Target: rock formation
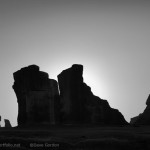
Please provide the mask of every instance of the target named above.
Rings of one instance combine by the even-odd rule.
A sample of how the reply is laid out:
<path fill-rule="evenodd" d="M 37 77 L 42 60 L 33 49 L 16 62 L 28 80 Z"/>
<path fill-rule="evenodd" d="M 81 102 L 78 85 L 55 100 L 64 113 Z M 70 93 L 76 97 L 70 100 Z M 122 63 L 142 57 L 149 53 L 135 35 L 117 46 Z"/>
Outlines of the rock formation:
<path fill-rule="evenodd" d="M 147 99 L 146 104 L 147 105 L 146 108 L 143 113 L 142 113 L 138 116 L 131 118 L 131 119 L 130 123 L 136 125 L 150 125 L 150 94 Z"/>
<path fill-rule="evenodd" d="M 4 127 L 7 128 L 11 128 L 12 127 L 10 121 L 8 119 L 4 119 L 5 125 Z"/>
<path fill-rule="evenodd" d="M 30 125 L 53 124 L 59 123 L 64 124 L 105 124 L 110 125 L 114 124 L 123 125 L 127 124 L 122 114 L 116 109 L 111 108 L 108 102 L 96 96 L 91 92 L 91 88 L 84 83 L 82 75 L 83 73 L 83 66 L 75 64 L 72 67 L 61 72 L 58 76 L 60 95 L 59 94 L 57 81 L 48 78 L 48 74 L 44 72 L 40 71 L 38 66 L 34 65 L 29 66 L 21 69 L 13 74 L 15 82 L 14 83 L 13 88 L 16 94 L 18 105 L 18 126 Z"/>
<path fill-rule="evenodd" d="M 54 124 L 58 122 L 59 116 L 59 103 L 59 99 L 58 86 L 57 81 L 53 80 L 54 79 L 49 79 L 48 74 L 39 70 L 39 67 L 35 65 L 31 65 L 29 66 L 21 69 L 13 74 L 15 82 L 14 83 L 13 88 L 16 94 L 18 105 L 18 126 L 20 126 L 28 124 Z"/>
<path fill-rule="evenodd" d="M 91 88 L 84 83 L 83 80 L 82 73 L 83 75 L 83 66 L 81 65 L 73 65 L 72 67 L 63 71 L 58 75 L 58 79 L 60 92 L 60 105 L 61 103 L 60 110 L 61 114 L 60 119 L 61 123 L 74 124 L 87 123 L 110 124 L 127 124 L 122 114 L 116 109 L 111 108 L 106 100 L 104 100 L 96 96 L 95 97 L 91 91 Z"/>

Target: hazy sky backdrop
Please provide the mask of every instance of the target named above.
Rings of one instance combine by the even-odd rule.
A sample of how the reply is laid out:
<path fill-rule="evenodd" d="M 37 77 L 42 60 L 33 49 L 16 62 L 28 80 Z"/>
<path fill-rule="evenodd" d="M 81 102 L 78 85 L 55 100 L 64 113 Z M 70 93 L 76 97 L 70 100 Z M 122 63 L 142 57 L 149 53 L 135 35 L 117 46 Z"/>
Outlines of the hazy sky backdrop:
<path fill-rule="evenodd" d="M 63 70 L 68 68 L 75 63 L 84 65 L 84 81 L 91 87 L 94 94 L 104 99 L 107 99 L 111 107 L 118 109 L 125 117 L 128 122 L 131 117 L 135 116 L 142 112 L 146 107 L 145 103 L 150 91 L 150 0 L 0 0 L 0 114 L 2 117 L 10 120 L 13 126 L 17 124 L 17 117 L 18 109 L 16 96 L 12 88 L 13 82 L 13 73 L 23 67 L 33 64 L 39 65 L 41 70 L 49 73 L 49 77 L 52 78 L 57 79 L 57 75 Z"/>

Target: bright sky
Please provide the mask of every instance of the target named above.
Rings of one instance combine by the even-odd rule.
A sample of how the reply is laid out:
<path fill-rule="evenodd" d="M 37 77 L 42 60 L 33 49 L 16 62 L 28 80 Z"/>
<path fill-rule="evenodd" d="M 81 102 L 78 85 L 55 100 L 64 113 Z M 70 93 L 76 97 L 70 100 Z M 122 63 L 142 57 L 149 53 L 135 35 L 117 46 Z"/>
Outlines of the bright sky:
<path fill-rule="evenodd" d="M 91 87 L 94 94 L 104 99 L 107 99 L 111 107 L 118 109 L 125 117 L 127 121 L 142 112 L 146 107 L 145 103 L 150 91 L 150 8 L 150 4 L 149 0 L 0 0 L 0 84 L 0 114 L 4 120 L 5 117 L 10 120 L 13 126 L 17 125 L 17 115 L 18 109 L 16 96 L 12 88 L 13 82 L 13 73 L 23 67 L 33 64 L 37 64 L 41 70 L 49 73 L 49 77 L 52 78 L 57 79 L 57 75 L 63 70 L 68 68 L 75 63 L 84 65 L 84 81 Z"/>

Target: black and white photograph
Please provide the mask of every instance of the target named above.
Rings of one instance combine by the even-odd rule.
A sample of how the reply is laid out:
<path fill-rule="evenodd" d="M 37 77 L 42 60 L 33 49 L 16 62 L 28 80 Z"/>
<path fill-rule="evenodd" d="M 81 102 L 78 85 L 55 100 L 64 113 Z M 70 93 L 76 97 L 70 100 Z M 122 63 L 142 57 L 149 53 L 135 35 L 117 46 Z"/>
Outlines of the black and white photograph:
<path fill-rule="evenodd" d="M 150 0 L 0 0 L 0 150 L 104 150 L 150 150 Z"/>

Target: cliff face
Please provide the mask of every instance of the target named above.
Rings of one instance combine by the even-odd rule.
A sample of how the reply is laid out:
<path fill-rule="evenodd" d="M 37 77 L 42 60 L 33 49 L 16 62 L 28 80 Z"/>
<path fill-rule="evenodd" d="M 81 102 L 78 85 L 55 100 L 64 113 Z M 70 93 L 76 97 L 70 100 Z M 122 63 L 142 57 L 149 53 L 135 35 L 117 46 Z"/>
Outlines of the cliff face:
<path fill-rule="evenodd" d="M 58 118 L 58 112 L 57 108 L 59 101 L 59 97 L 57 81 L 48 78 L 48 74 L 39 70 L 39 67 L 35 65 L 31 65 L 31 66 L 26 67 L 14 73 L 14 79 L 15 81 L 13 87 L 17 97 L 18 107 L 18 126 L 24 125 L 27 124 L 32 124 L 39 123 L 37 124 L 44 123 L 54 124 L 57 122 Z"/>
<path fill-rule="evenodd" d="M 123 125 L 127 124 L 122 114 L 116 109 L 111 108 L 108 102 L 96 96 L 91 92 L 91 88 L 84 83 L 82 75 L 83 73 L 83 66 L 75 64 L 70 68 L 63 71 L 58 76 L 58 81 L 59 85 L 60 95 L 59 94 L 57 81 L 48 78 L 48 74 L 39 70 L 39 67 L 35 65 L 28 66 L 14 73 L 14 79 L 15 81 L 13 87 L 17 97 L 18 107 L 18 126 L 39 124 L 54 124 L 58 123 L 63 124 L 105 124 L 109 125 L 114 124 L 118 124 Z"/>
<path fill-rule="evenodd" d="M 58 79 L 60 92 L 60 96 L 61 110 L 60 109 L 61 115 L 61 119 L 60 119 L 62 123 L 88 123 L 109 124 L 127 124 L 122 114 L 117 110 L 110 107 L 107 101 L 93 95 L 92 91 L 91 93 L 91 88 L 84 83 L 83 80 L 82 73 L 83 75 L 83 66 L 81 65 L 73 65 L 72 67 L 63 71 L 58 75 Z"/>
<path fill-rule="evenodd" d="M 150 125 L 150 94 L 147 99 L 146 104 L 147 105 L 143 113 L 142 113 L 138 116 L 131 118 L 130 124 L 131 122 L 131 124 L 142 125 Z"/>

